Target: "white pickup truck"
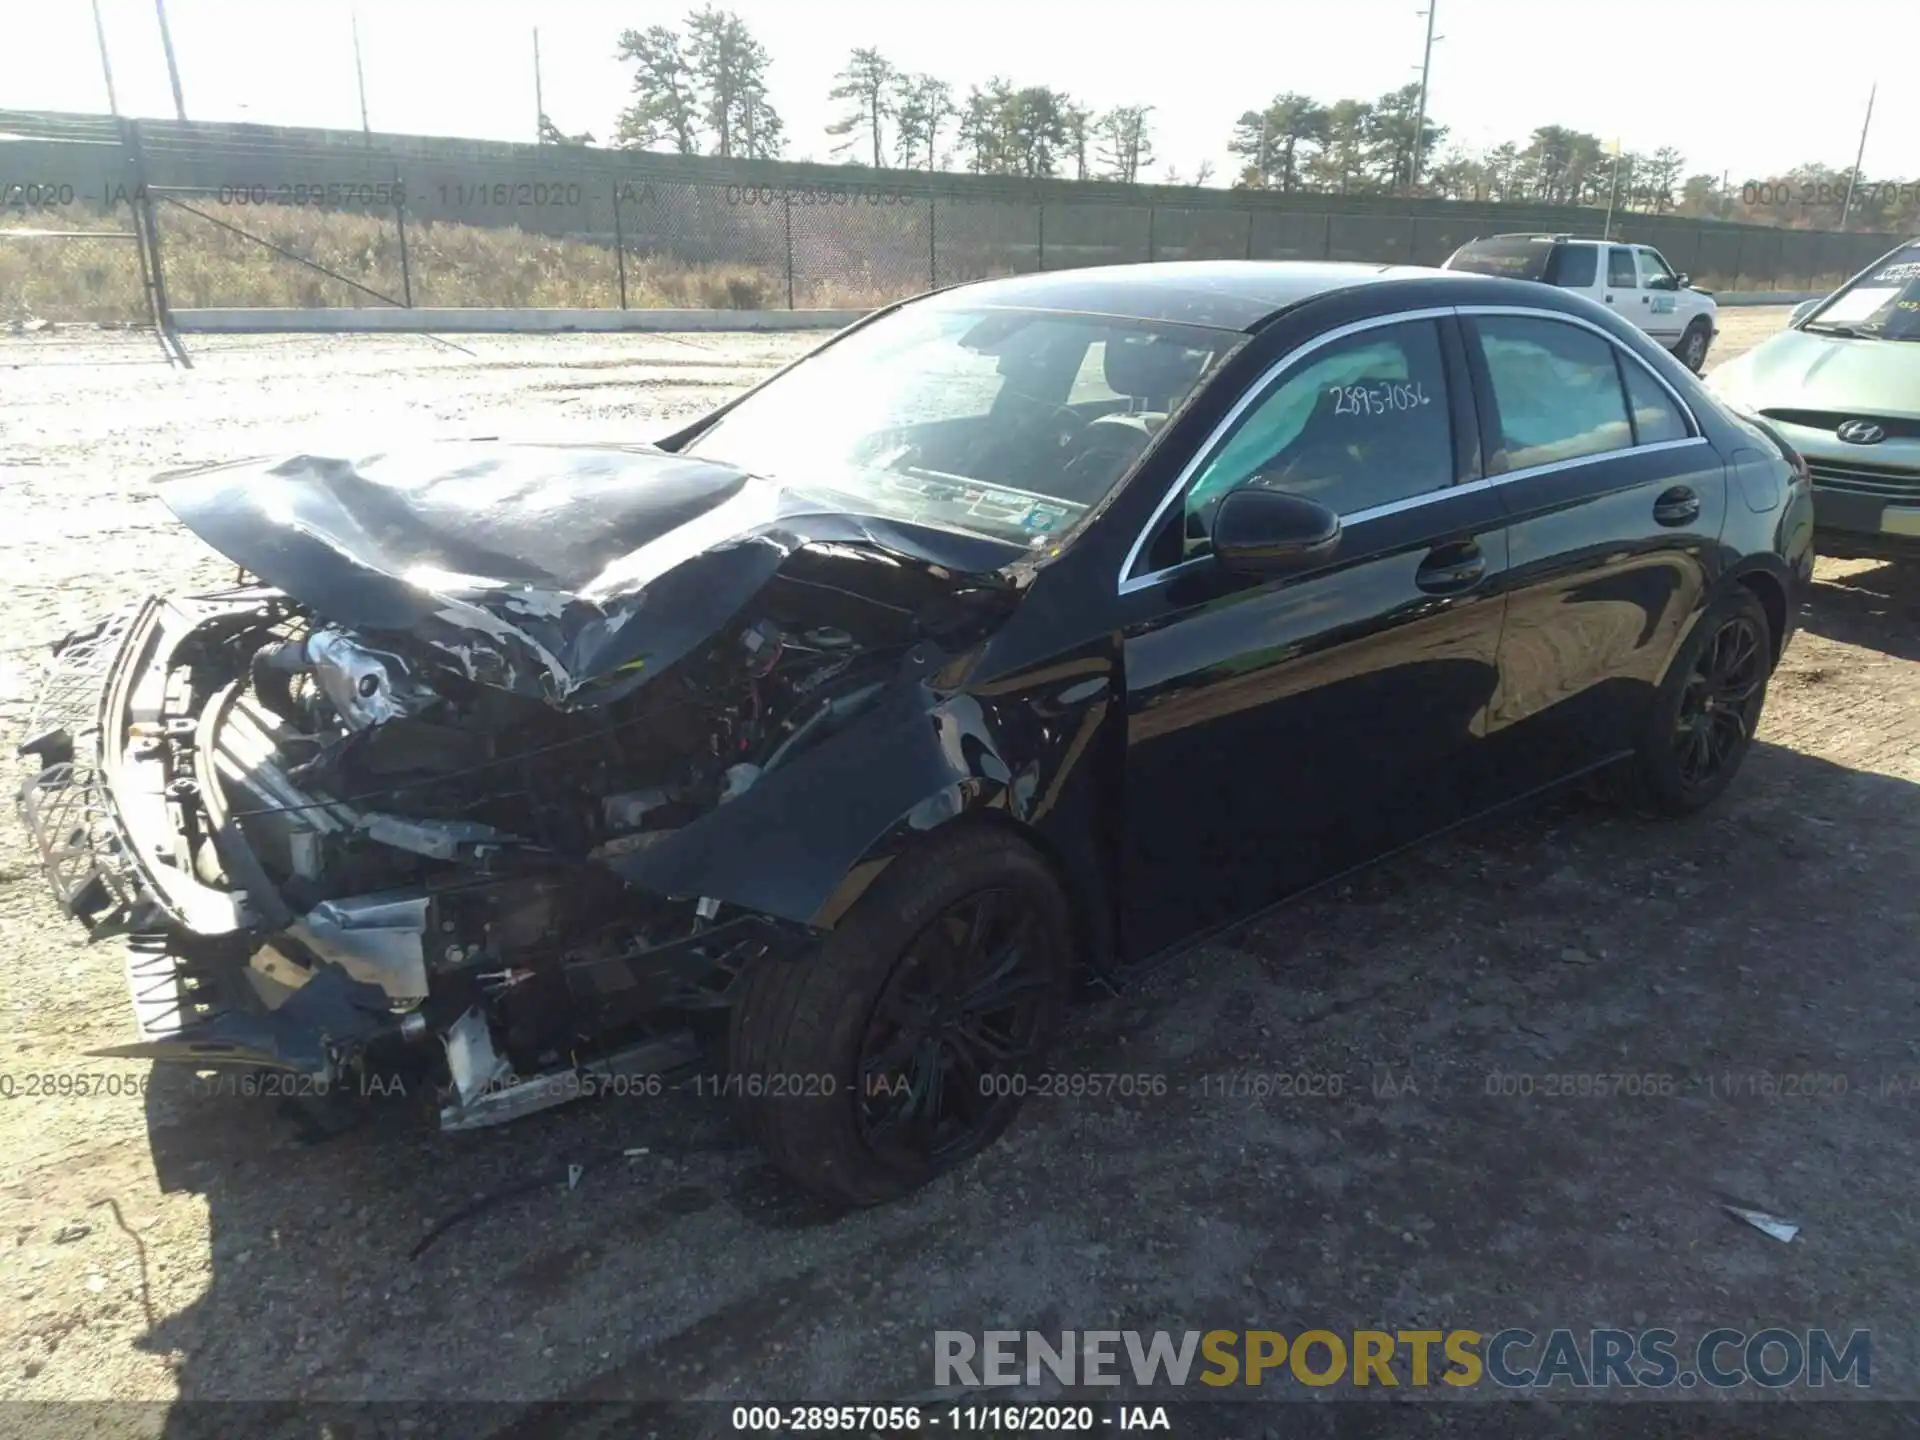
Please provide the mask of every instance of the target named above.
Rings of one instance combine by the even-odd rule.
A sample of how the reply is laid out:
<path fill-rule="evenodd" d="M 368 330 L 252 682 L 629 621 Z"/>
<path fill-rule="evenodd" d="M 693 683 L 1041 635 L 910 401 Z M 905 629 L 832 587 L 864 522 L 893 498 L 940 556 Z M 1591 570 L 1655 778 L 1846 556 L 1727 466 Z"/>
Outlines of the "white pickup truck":
<path fill-rule="evenodd" d="M 1582 292 L 1630 320 L 1699 374 L 1717 331 L 1717 305 L 1710 292 L 1696 289 L 1651 246 L 1563 235 L 1507 234 L 1473 240 L 1456 250 L 1442 268 L 1532 280 Z"/>

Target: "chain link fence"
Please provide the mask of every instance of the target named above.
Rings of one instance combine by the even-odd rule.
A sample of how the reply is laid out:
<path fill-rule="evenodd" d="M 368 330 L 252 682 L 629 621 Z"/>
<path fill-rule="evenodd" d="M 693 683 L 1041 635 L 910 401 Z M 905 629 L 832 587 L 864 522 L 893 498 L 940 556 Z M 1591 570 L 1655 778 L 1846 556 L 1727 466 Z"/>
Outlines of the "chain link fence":
<path fill-rule="evenodd" d="M 1601 212 L 1541 207 L 957 176 L 710 160 L 591 149 L 0 112 L 18 179 L 0 176 L 0 235 L 126 228 L 115 216 L 150 214 L 141 243 L 102 261 L 102 244 L 0 245 L 0 319 L 133 320 L 154 309 L 359 307 L 863 309 L 954 282 L 1042 270 L 1166 260 L 1277 259 L 1438 264 L 1466 240 L 1499 231 L 1600 232 Z M 1710 290 L 1819 291 L 1832 287 L 1893 245 L 1894 236 L 1756 227 L 1626 211 L 1613 217 L 1614 236 L 1658 246 L 1674 266 Z"/>

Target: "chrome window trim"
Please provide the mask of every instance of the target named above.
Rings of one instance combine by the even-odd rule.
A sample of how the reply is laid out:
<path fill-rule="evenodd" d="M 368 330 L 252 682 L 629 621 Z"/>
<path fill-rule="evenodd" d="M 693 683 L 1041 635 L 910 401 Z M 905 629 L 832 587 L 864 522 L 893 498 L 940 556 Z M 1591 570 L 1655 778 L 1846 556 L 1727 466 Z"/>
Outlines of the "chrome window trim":
<path fill-rule="evenodd" d="M 1128 579 L 1142 551 L 1172 506 L 1230 431 L 1257 399 L 1263 398 L 1272 381 L 1300 359 L 1342 338 L 1390 325 L 1445 318 L 1455 313 L 1452 306 L 1405 311 L 1361 320 L 1331 329 L 1309 340 L 1278 359 L 1251 383 L 1178 473 L 1124 557 L 1118 576 L 1118 594 L 1126 594 L 1194 562 L 1188 559 L 1178 565 Z"/>
<path fill-rule="evenodd" d="M 1455 495 L 1488 490 L 1505 484 L 1636 453 L 1651 453 L 1708 444 L 1694 410 L 1667 380 L 1602 327 L 1580 317 L 1532 306 L 1488 306 L 1430 307 L 1357 321 L 1317 336 L 1284 355 L 1260 375 L 1210 433 L 1176 477 L 1128 551 L 1120 568 L 1117 594 L 1125 596 L 1212 559 L 1210 554 L 1192 557 L 1162 569 L 1129 576 L 1140 555 L 1171 507 L 1242 415 L 1285 369 L 1322 347 L 1350 335 L 1390 325 L 1451 316 L 1507 315 L 1558 321 L 1590 330 L 1651 376 L 1671 398 L 1694 433 L 1684 439 L 1637 445 L 1508 471 L 1342 515 L 1343 526 L 1418 508 Z"/>
<path fill-rule="evenodd" d="M 1459 316 L 1502 315 L 1550 319 L 1584 328 L 1599 336 L 1653 378 L 1669 396 L 1680 410 L 1692 433 L 1691 438 L 1702 438 L 1704 433 L 1694 410 L 1672 384 L 1601 326 L 1581 317 L 1525 306 L 1457 306 L 1455 312 Z M 1657 442 L 1662 445 L 1678 442 Z"/>

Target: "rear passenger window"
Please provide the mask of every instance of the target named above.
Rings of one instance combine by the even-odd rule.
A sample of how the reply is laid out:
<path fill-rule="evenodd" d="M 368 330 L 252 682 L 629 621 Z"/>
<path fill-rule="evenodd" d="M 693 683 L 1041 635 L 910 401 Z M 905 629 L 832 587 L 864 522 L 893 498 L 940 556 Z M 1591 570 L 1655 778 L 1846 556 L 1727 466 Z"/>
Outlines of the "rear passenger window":
<path fill-rule="evenodd" d="M 1545 278 L 1548 283 L 1567 288 L 1590 288 L 1595 284 L 1598 268 L 1598 247 L 1590 245 L 1562 245 L 1557 248 Z"/>
<path fill-rule="evenodd" d="M 1189 537 L 1196 540 L 1209 530 L 1212 511 L 1222 496 L 1257 475 L 1279 488 L 1317 501 L 1346 516 L 1452 485 L 1454 466 L 1444 364 L 1436 325 L 1426 320 L 1375 327 L 1326 345 L 1278 380 L 1247 411 L 1220 448 L 1204 464 L 1188 492 Z"/>
<path fill-rule="evenodd" d="M 1642 445 L 1689 438 L 1690 431 L 1684 415 L 1668 393 L 1645 367 L 1623 353 L 1618 356 L 1618 363 L 1625 385 L 1632 416 L 1635 442 Z"/>
<path fill-rule="evenodd" d="M 1488 373 L 1497 420 L 1497 442 L 1490 447 L 1489 473 L 1497 473 L 1629 448 L 1635 442 L 1612 343 L 1589 331 L 1557 320 L 1492 316 L 1475 319 L 1472 327 Z"/>

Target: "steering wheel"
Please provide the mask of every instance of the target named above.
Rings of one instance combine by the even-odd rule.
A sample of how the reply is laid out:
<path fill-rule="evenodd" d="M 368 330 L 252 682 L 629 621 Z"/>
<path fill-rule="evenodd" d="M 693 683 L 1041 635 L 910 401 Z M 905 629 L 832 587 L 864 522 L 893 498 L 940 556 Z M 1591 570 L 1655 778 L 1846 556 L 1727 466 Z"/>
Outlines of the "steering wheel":
<path fill-rule="evenodd" d="M 985 477 L 1027 468 L 1017 465 L 1017 458 L 1033 463 L 1034 447 L 1022 437 L 1037 429 L 1044 438 L 1050 428 L 1052 449 L 1062 452 L 1074 444 L 1088 423 L 1087 419 L 1069 408 L 1019 391 L 1009 391 L 1002 396 L 994 430 L 969 472 Z M 1006 483 L 1015 484 L 1032 477 L 1008 475 Z M 1043 439 L 1041 454 L 1047 453 Z"/>
<path fill-rule="evenodd" d="M 1051 422 L 1062 448 L 1074 442 L 1090 423 L 1089 419 L 1064 404 L 1058 404 L 1024 392 L 1010 389 L 1003 395 L 1003 403 L 1014 402 L 1006 406 L 1010 412 L 1025 411 L 1025 416 L 1009 414 L 1006 421 L 1013 426 L 1022 426 L 1027 423 Z"/>

